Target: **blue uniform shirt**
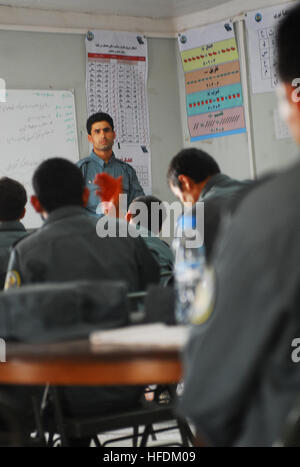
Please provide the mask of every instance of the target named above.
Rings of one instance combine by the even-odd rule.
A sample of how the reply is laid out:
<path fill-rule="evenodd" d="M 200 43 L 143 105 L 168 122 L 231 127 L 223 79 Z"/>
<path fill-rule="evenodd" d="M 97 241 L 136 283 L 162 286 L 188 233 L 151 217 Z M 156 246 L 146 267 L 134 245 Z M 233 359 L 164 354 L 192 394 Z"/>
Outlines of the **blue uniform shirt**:
<path fill-rule="evenodd" d="M 96 215 L 96 210 L 101 201 L 99 197 L 96 194 L 97 185 L 93 183 L 96 174 L 104 172 L 116 178 L 122 176 L 123 191 L 127 196 L 127 208 L 134 198 L 145 194 L 139 182 L 134 168 L 130 165 L 116 158 L 113 152 L 107 164 L 92 151 L 89 157 L 87 157 L 78 161 L 77 165 L 82 171 L 86 185 L 90 191 L 90 196 L 86 208 L 89 214 Z M 98 207 L 97 214 L 99 211 Z"/>

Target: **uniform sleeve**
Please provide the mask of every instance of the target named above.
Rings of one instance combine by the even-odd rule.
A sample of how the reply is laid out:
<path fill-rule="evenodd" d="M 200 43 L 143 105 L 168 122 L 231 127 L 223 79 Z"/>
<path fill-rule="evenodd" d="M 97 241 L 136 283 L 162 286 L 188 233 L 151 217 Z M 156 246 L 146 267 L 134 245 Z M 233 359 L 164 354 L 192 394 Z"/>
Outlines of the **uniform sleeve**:
<path fill-rule="evenodd" d="M 140 236 L 133 240 L 136 242 L 136 257 L 139 269 L 140 283 L 140 290 L 145 290 L 149 284 L 154 283 L 159 283 L 160 279 L 160 269 L 159 265 L 152 255 L 149 249 L 146 245 L 144 241 Z"/>
<path fill-rule="evenodd" d="M 247 412 L 252 403 L 257 382 L 272 357 L 272 339 L 279 339 L 285 318 L 284 311 L 274 290 L 283 291 L 279 284 L 274 283 L 274 275 L 271 271 L 276 270 L 276 260 L 268 238 L 264 247 L 250 240 L 243 230 L 243 221 L 235 224 L 235 229 L 227 229 L 226 238 L 215 257 L 213 279 L 203 280 L 200 288 L 208 287 L 212 293 L 204 289 L 198 293 L 201 298 L 197 305 L 197 295 L 194 309 L 195 317 L 202 314 L 206 319 L 200 324 L 194 326 L 184 355 L 185 388 L 180 408 L 184 414 L 190 417 L 195 424 L 199 434 L 215 446 L 233 445 L 242 433 Z M 278 264 L 285 263 L 283 255 Z"/>
<path fill-rule="evenodd" d="M 137 197 L 142 196 L 145 194 L 144 191 L 139 182 L 135 171 L 133 167 L 131 167 L 130 174 L 130 187 L 129 196 L 128 205 Z"/>
<path fill-rule="evenodd" d="M 7 272 L 5 280 L 4 290 L 7 290 L 11 288 L 16 288 L 21 286 L 22 282 L 22 280 L 20 268 L 20 264 L 17 251 L 16 249 L 13 249 L 10 255 Z"/>

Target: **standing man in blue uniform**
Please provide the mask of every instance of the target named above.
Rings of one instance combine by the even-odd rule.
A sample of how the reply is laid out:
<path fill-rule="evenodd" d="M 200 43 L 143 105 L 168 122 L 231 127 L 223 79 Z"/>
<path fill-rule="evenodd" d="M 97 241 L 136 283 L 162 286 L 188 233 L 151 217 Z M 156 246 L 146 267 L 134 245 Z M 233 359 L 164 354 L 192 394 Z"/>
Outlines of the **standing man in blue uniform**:
<path fill-rule="evenodd" d="M 139 182 L 134 168 L 130 165 L 116 158 L 113 152 L 113 146 L 116 135 L 114 128 L 114 122 L 110 115 L 103 113 L 96 113 L 89 117 L 86 124 L 89 142 L 93 144 L 93 150 L 89 156 L 80 160 L 77 164 L 82 171 L 86 185 L 90 191 L 90 196 L 86 208 L 89 214 L 93 215 L 100 214 L 99 203 L 99 198 L 96 194 L 97 187 L 93 182 L 96 174 L 105 172 L 116 178 L 122 176 L 123 191 L 127 196 L 127 209 L 133 199 L 145 194 Z"/>

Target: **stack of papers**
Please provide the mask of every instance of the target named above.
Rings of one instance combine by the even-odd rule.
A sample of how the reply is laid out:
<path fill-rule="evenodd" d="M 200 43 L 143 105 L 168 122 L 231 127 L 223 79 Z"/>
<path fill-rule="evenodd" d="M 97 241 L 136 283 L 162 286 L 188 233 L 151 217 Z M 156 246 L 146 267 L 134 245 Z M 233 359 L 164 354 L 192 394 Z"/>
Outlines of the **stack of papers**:
<path fill-rule="evenodd" d="M 181 349 L 187 341 L 189 333 L 189 326 L 169 326 L 159 323 L 157 324 L 137 325 L 110 330 L 93 332 L 90 336 L 90 342 L 94 345 L 114 344 L 126 346 L 154 347 L 161 348 L 171 348 Z"/>

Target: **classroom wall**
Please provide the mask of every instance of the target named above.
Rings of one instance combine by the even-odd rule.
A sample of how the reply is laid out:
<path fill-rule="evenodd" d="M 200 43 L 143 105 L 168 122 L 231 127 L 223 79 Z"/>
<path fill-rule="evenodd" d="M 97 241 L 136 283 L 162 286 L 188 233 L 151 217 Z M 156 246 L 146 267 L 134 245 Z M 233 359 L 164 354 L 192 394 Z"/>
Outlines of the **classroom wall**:
<path fill-rule="evenodd" d="M 184 78 L 179 51 L 176 39 L 148 38 L 149 64 L 148 94 L 149 100 L 150 134 L 152 158 L 152 174 L 153 194 L 167 201 L 175 200 L 166 183 L 166 174 L 169 162 L 173 156 L 183 147 L 195 146 L 202 148 L 215 157 L 224 172 L 239 179 L 250 177 L 250 166 L 248 150 L 248 133 L 206 140 L 190 144 L 188 131 L 185 105 Z M 88 153 L 85 125 L 87 115 L 85 89 L 85 47 L 83 34 L 74 34 L 10 31 L 0 30 L 0 50 L 1 78 L 5 79 L 8 88 L 41 89 L 74 89 L 77 120 L 79 155 L 84 158 Z M 277 106 L 275 93 L 252 94 L 250 80 L 249 102 L 253 133 L 253 144 L 255 160 L 258 175 L 274 169 L 278 170 L 288 165 L 298 158 L 298 150 L 292 139 L 276 140 L 273 119 L 273 111 Z M 212 12 L 209 21 L 214 22 L 214 16 Z M 245 6 L 241 4 L 240 11 Z"/>
<path fill-rule="evenodd" d="M 278 106 L 275 92 L 253 94 L 251 86 L 251 76 L 249 68 L 247 44 L 247 36 L 245 32 L 245 38 L 247 66 L 247 73 L 250 119 L 253 138 L 253 153 L 257 176 L 273 171 L 278 171 L 287 167 L 299 158 L 299 150 L 291 137 L 282 139 L 276 139 L 273 112 Z M 180 104 L 182 121 L 182 139 L 185 147 L 197 147 L 204 150 L 213 156 L 218 162 L 222 171 L 237 179 L 242 179 L 251 177 L 250 165 L 248 133 L 233 135 L 191 143 L 187 123 L 185 96 L 184 76 L 178 45 L 176 52 L 177 62 L 177 68 L 179 83 Z M 233 1 L 228 4 L 228 13 L 234 20 L 234 15 L 240 16 L 250 9 L 267 7 L 285 2 L 285 0 L 256 0 L 251 4 L 246 0 L 239 0 L 238 4 Z M 206 24 L 217 22 L 225 18 L 223 6 L 208 10 L 205 18 Z M 238 47 L 240 47 L 240 39 L 238 28 L 235 27 L 236 36 Z M 196 27 L 194 24 L 189 27 Z"/>
<path fill-rule="evenodd" d="M 78 140 L 80 158 L 88 155 L 89 148 L 87 142 L 85 126 L 87 115 L 85 88 L 85 50 L 84 35 L 76 34 L 42 33 L 36 32 L 0 31 L 0 50 L 1 78 L 5 79 L 7 89 L 74 89 L 77 120 Z M 166 182 L 166 173 L 169 161 L 182 146 L 181 124 L 177 74 L 176 51 L 173 39 L 153 39 L 148 39 L 149 65 L 148 95 L 149 99 L 150 133 L 152 160 L 152 173 L 153 193 L 165 200 L 173 199 Z"/>

